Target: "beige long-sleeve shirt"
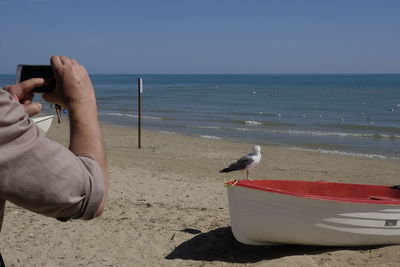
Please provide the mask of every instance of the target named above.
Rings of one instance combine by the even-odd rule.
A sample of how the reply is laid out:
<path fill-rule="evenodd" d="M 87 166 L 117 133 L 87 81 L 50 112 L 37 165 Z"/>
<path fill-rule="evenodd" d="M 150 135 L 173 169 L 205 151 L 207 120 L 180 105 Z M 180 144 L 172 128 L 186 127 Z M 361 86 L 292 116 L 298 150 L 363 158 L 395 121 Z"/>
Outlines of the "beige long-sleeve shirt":
<path fill-rule="evenodd" d="M 47 216 L 65 220 L 74 218 L 89 219 L 94 218 L 104 195 L 104 177 L 99 164 L 94 160 L 85 156 L 77 156 L 64 146 L 49 139 L 43 133 L 27 115 L 20 104 L 12 100 L 10 94 L 0 88 L 0 230 L 3 218 L 5 200 L 29 210 Z"/>

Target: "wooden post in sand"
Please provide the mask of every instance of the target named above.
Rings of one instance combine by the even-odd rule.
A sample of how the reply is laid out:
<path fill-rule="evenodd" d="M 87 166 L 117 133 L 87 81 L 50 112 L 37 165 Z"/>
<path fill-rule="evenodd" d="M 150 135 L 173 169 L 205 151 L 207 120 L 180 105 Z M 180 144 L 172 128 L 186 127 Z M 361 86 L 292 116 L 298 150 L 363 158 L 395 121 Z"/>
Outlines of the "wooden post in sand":
<path fill-rule="evenodd" d="M 141 95 L 143 91 L 143 87 L 142 78 L 139 78 L 138 81 L 138 149 L 142 148 L 141 147 Z"/>

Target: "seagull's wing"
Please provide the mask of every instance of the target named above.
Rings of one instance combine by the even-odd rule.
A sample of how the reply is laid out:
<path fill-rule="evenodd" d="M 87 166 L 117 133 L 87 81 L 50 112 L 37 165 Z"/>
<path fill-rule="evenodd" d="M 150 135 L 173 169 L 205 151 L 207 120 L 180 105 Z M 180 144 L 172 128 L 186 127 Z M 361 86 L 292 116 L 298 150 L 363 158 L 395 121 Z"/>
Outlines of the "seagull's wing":
<path fill-rule="evenodd" d="M 253 162 L 252 154 L 249 154 L 241 158 L 235 162 L 230 165 L 229 166 L 229 167 L 222 170 L 219 172 L 227 172 L 241 170 L 245 169 L 247 166 Z"/>

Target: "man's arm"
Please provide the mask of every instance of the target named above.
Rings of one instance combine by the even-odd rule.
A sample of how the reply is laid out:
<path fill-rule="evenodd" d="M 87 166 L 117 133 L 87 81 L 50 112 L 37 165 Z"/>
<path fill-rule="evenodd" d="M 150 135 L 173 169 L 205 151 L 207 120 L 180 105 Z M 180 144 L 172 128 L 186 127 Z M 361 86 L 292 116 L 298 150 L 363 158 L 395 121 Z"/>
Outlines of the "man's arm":
<path fill-rule="evenodd" d="M 30 90 L 44 84 L 44 79 L 31 79 L 18 84 L 4 87 L 5 91 L 0 90 L 0 199 L 6 200 L 37 213 L 56 218 L 67 219 L 73 218 L 92 219 L 102 213 L 108 189 L 108 171 L 105 153 L 97 116 L 95 96 L 93 87 L 86 70 L 75 61 L 66 57 L 52 57 L 51 61 L 56 80 L 56 87 L 53 92 L 43 96 L 45 100 L 58 104 L 70 110 L 70 122 L 71 126 L 70 149 L 48 139 L 28 117 L 40 111 L 41 106 L 37 103 L 32 103 L 33 95 Z"/>
<path fill-rule="evenodd" d="M 42 96 L 47 101 L 58 104 L 69 110 L 70 128 L 70 149 L 76 156 L 85 156 L 96 160 L 100 165 L 104 175 L 104 185 L 105 191 L 103 199 L 96 215 L 100 215 L 103 211 L 109 185 L 109 175 L 106 156 L 104 148 L 103 140 L 99 125 L 97 114 L 97 108 L 94 90 L 86 69 L 75 60 L 62 56 L 55 56 L 51 58 L 51 62 L 56 81 L 56 89 L 51 93 Z"/>

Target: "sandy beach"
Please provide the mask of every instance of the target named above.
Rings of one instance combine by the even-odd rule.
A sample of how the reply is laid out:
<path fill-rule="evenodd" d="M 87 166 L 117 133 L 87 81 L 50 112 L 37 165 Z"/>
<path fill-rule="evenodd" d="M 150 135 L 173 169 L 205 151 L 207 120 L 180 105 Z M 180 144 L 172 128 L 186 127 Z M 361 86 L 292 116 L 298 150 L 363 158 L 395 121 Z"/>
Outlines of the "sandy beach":
<path fill-rule="evenodd" d="M 7 266 L 400 266 L 400 246 L 359 247 L 351 248 L 296 246 L 258 247 L 243 245 L 235 240 L 230 229 L 227 197 L 224 180 L 245 177 L 244 173 L 219 174 L 219 170 L 246 153 L 251 152 L 253 145 L 225 140 L 217 140 L 166 132 L 144 131 L 142 137 L 142 149 L 137 149 L 137 129 L 102 124 L 111 174 L 110 190 L 105 212 L 101 217 L 91 221 L 72 221 L 64 223 L 32 213 L 8 203 L 0 239 L 1 250 Z M 288 149 L 280 146 L 262 145 L 262 160 L 260 165 L 250 173 L 252 179 L 274 179 L 319 180 L 387 185 L 400 184 L 400 161 L 394 160 L 339 155 Z M 54 122 L 47 136 L 62 144 L 68 144 L 68 123 L 65 119 L 61 125 Z"/>

